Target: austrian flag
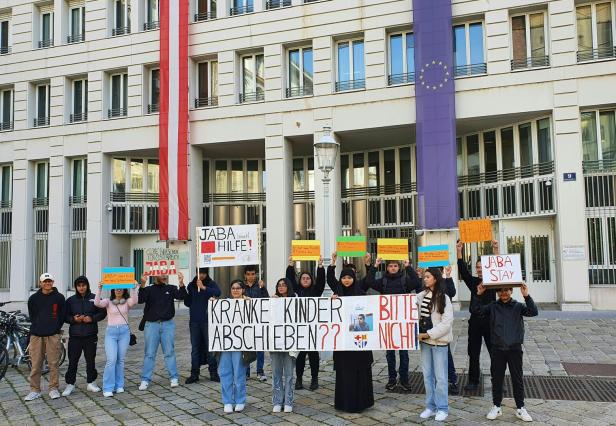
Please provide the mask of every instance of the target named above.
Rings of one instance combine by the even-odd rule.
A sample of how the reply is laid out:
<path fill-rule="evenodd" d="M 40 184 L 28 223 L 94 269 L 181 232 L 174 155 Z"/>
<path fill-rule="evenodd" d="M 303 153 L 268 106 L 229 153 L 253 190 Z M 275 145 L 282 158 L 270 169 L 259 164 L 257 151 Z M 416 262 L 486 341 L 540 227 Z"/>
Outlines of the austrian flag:
<path fill-rule="evenodd" d="M 160 186 L 159 217 L 160 241 L 188 240 L 188 70 L 188 32 L 189 0 L 160 0 L 160 104 L 159 127 L 159 153 L 160 165 L 159 182 Z"/>

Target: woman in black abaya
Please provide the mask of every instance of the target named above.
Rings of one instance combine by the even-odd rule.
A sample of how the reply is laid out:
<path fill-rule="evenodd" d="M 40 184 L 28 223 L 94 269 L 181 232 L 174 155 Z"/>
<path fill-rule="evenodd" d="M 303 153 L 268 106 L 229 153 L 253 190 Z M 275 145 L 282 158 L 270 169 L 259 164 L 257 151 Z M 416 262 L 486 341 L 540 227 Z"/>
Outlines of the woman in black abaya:
<path fill-rule="evenodd" d="M 371 351 L 334 351 L 333 356 L 336 381 L 335 386 L 335 409 L 351 413 L 358 413 L 374 405 L 374 400 L 372 378 L 372 369 L 373 357 Z M 335 270 L 331 265 L 328 269 L 328 283 L 334 293 L 334 297 L 343 297 L 360 296 L 365 294 L 357 283 L 355 272 L 351 269 L 342 269 L 339 282 L 335 277 Z"/>

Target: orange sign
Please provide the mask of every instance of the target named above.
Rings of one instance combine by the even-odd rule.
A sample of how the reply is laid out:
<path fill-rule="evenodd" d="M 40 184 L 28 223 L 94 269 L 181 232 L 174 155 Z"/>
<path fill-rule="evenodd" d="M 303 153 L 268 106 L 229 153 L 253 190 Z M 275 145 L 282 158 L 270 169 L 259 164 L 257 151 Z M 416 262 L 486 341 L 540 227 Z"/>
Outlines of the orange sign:
<path fill-rule="evenodd" d="M 312 240 L 292 240 L 292 259 L 296 261 L 318 261 L 321 256 L 320 241 Z"/>
<path fill-rule="evenodd" d="M 409 255 L 408 250 L 408 239 L 379 238 L 377 241 L 377 257 L 386 260 L 404 260 L 408 259 Z"/>
<path fill-rule="evenodd" d="M 490 219 L 480 219 L 476 220 L 471 220 L 459 221 L 458 223 L 460 235 L 460 242 L 466 243 L 488 241 L 492 241 L 493 237 L 492 228 Z"/>

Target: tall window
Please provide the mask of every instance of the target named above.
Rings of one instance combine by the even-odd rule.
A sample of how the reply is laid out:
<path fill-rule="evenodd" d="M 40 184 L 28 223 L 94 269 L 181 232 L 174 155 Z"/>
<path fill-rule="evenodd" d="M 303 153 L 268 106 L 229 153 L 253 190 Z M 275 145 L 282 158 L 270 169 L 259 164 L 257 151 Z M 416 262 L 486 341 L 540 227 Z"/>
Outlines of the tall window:
<path fill-rule="evenodd" d="M 81 42 L 85 40 L 85 7 L 80 6 L 71 8 L 69 14 L 69 34 L 67 37 L 67 43 L 72 43 Z"/>
<path fill-rule="evenodd" d="M 144 31 L 151 30 L 159 28 L 159 0 L 146 0 L 146 20 L 144 24 Z"/>
<path fill-rule="evenodd" d="M 613 17 L 613 11 L 614 5 L 611 1 L 598 3 L 588 4 L 576 7 L 578 46 L 578 52 L 577 57 L 579 61 L 607 58 L 616 56 L 616 47 L 614 44 L 614 33 L 616 29 Z"/>
<path fill-rule="evenodd" d="M 194 17 L 194 21 L 201 21 L 211 19 L 216 19 L 217 4 L 217 0 L 197 0 L 197 10 Z"/>
<path fill-rule="evenodd" d="M 4 20 L 0 19 L 0 55 L 6 54 L 10 53 L 9 32 L 10 20 Z"/>
<path fill-rule="evenodd" d="M 254 0 L 233 0 L 233 6 L 230 10 L 230 14 L 231 16 L 248 13 L 252 13 L 254 10 Z"/>
<path fill-rule="evenodd" d="M 126 116 L 127 114 L 127 101 L 128 73 L 121 73 L 119 74 L 114 74 L 110 76 L 110 105 L 111 107 L 108 111 L 108 118 Z"/>
<path fill-rule="evenodd" d="M 549 66 L 549 60 L 546 43 L 547 37 L 547 29 L 545 23 L 545 12 L 539 12 L 522 15 L 512 17 L 511 23 L 512 27 L 512 52 L 513 58 L 511 62 L 512 69 L 520 69 L 534 67 Z"/>
<path fill-rule="evenodd" d="M 73 170 L 71 193 L 74 202 L 83 202 L 87 194 L 87 161 L 84 157 L 79 159 L 75 159 L 74 158 L 72 172 Z"/>
<path fill-rule="evenodd" d="M 12 165 L 4 165 L 0 167 L 0 207 L 5 207 L 10 205 L 12 200 Z M 1 233 L 5 232 L 0 232 Z"/>
<path fill-rule="evenodd" d="M 49 125 L 50 109 L 50 84 L 42 84 L 37 86 L 36 87 L 36 102 L 34 123 L 34 127 L 46 126 Z"/>
<path fill-rule="evenodd" d="M 160 69 L 150 69 L 150 83 L 148 113 L 155 113 L 159 111 L 160 89 Z"/>
<path fill-rule="evenodd" d="M 241 69 L 242 91 L 240 94 L 240 103 L 259 101 L 264 101 L 264 58 L 263 54 L 254 54 L 256 55 L 243 56 L 241 59 Z"/>
<path fill-rule="evenodd" d="M 40 39 L 38 43 L 38 48 L 43 48 L 53 46 L 53 12 L 41 12 L 40 19 Z"/>
<path fill-rule="evenodd" d="M 112 164 L 112 192 L 117 193 L 123 193 L 127 192 L 126 181 L 126 159 L 122 158 L 114 158 Z"/>
<path fill-rule="evenodd" d="M 49 162 L 40 162 L 36 164 L 35 173 L 36 171 L 35 182 L 35 197 L 38 199 L 44 199 L 48 197 L 49 169 Z"/>
<path fill-rule="evenodd" d="M 112 36 L 122 35 L 130 33 L 130 0 L 114 0 L 114 18 L 112 32 Z"/>
<path fill-rule="evenodd" d="M 391 34 L 389 37 L 389 67 L 388 84 L 390 85 L 410 83 L 414 83 L 414 74 L 415 70 L 414 57 L 414 34 L 410 32 L 403 33 Z"/>
<path fill-rule="evenodd" d="M 462 76 L 487 73 L 484 51 L 483 22 L 475 22 L 457 25 L 453 27 L 455 76 Z"/>
<path fill-rule="evenodd" d="M 311 47 L 303 47 L 305 48 L 292 49 L 288 51 L 288 86 L 286 92 L 286 97 L 302 96 L 313 95 L 313 52 Z"/>
<path fill-rule="evenodd" d="M 218 87 L 218 65 L 217 61 L 208 61 L 204 62 L 197 63 L 197 97 L 195 100 L 195 108 L 218 105 L 218 96 L 217 91 Z"/>
<path fill-rule="evenodd" d="M 291 6 L 292 2 L 291 0 L 267 0 L 266 5 L 266 10 L 278 8 Z"/>
<path fill-rule="evenodd" d="M 337 43 L 337 76 L 335 88 L 337 92 L 365 88 L 364 42 L 362 39 L 346 41 Z"/>
<path fill-rule="evenodd" d="M 72 105 L 70 119 L 70 123 L 85 121 L 87 120 L 88 102 L 88 80 L 85 79 L 72 80 Z"/>
<path fill-rule="evenodd" d="M 581 121 L 583 149 L 583 159 L 585 162 L 592 161 L 600 161 L 605 165 L 601 168 L 616 165 L 616 111 L 612 110 L 606 111 L 592 111 L 582 113 Z"/>
<path fill-rule="evenodd" d="M 551 134 L 550 118 L 546 118 L 541 120 L 537 121 L 537 133 L 538 155 L 538 160 L 539 164 L 551 162 L 553 157 L 552 157 Z"/>
<path fill-rule="evenodd" d="M 13 130 L 13 91 L 10 89 L 6 89 L 4 90 L 0 90 L 0 131 L 5 130 Z"/>

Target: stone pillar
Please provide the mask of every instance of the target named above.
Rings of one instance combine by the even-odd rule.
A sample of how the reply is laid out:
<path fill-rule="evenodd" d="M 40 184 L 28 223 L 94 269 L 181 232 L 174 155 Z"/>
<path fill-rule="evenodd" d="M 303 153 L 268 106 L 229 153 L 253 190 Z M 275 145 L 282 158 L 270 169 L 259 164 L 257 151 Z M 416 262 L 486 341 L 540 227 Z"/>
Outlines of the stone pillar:
<path fill-rule="evenodd" d="M 109 237 L 109 222 L 111 215 L 107 208 L 111 189 L 110 175 L 111 165 L 110 158 L 101 153 L 101 133 L 91 131 L 88 135 L 88 142 L 87 171 L 88 175 L 87 198 L 86 260 L 86 270 L 90 283 L 97 283 L 101 278 L 102 267 L 108 265 L 107 246 Z"/>

